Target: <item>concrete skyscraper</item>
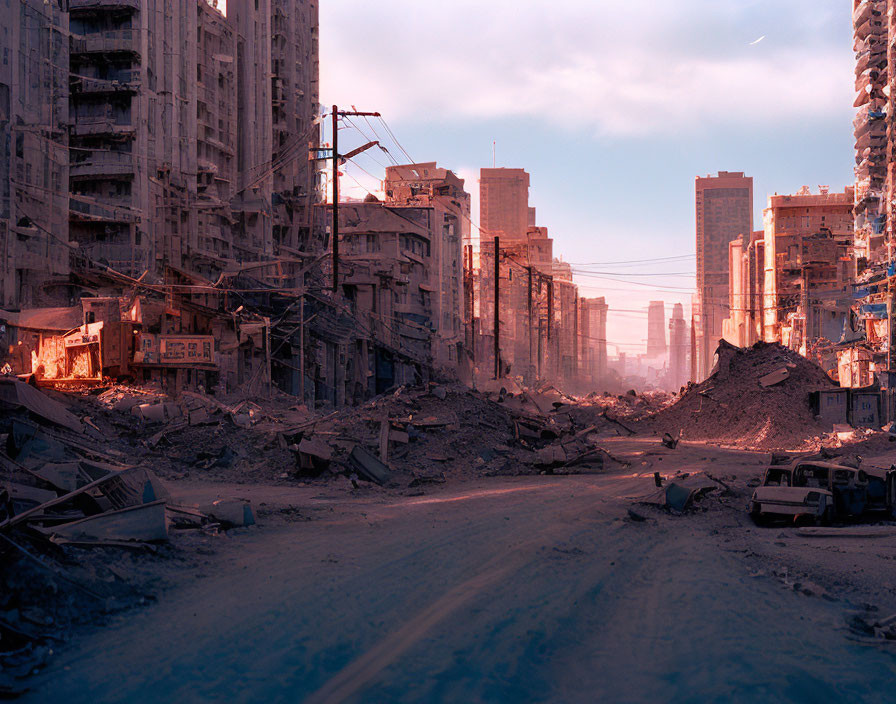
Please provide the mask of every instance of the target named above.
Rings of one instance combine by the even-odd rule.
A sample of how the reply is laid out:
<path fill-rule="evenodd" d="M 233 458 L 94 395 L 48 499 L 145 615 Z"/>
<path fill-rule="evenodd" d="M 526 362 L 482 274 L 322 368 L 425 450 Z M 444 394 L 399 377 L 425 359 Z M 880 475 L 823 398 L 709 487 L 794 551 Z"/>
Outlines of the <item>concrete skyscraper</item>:
<path fill-rule="evenodd" d="M 687 380 L 688 336 L 688 327 L 684 317 L 682 304 L 676 303 L 673 308 L 673 312 L 669 324 L 669 363 L 668 386 L 676 390 L 685 384 Z"/>
<path fill-rule="evenodd" d="M 723 335 L 723 322 L 729 315 L 729 243 L 742 234 L 748 239 L 753 230 L 753 179 L 742 172 L 719 172 L 717 176 L 697 177 L 695 185 L 696 193 L 696 230 L 698 319 L 697 332 L 697 381 L 704 379 L 710 373 L 716 346 Z"/>
<path fill-rule="evenodd" d="M 647 353 L 648 359 L 655 360 L 664 359 L 666 355 L 667 350 L 665 330 L 665 313 L 663 301 L 651 301 L 648 310 Z"/>
<path fill-rule="evenodd" d="M 528 203 L 529 175 L 524 169 L 498 168 L 482 168 L 480 175 L 480 225 L 484 238 L 499 236 L 505 241 L 525 241 L 530 221 L 530 212 Z"/>

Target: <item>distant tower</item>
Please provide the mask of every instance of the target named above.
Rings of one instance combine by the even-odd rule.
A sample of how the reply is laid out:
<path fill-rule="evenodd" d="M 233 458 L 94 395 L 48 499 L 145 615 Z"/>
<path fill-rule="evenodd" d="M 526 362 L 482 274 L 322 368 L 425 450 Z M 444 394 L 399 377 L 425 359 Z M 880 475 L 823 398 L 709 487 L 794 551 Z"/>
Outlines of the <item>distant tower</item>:
<path fill-rule="evenodd" d="M 677 389 L 686 384 L 687 378 L 688 336 L 687 325 L 683 316 L 683 305 L 677 302 L 673 307 L 673 311 L 669 326 L 670 334 L 669 339 L 670 353 L 669 376 L 669 387 Z"/>
<path fill-rule="evenodd" d="M 529 183 L 529 175 L 524 169 L 510 168 L 483 168 L 480 172 L 480 227 L 489 237 L 500 236 L 503 243 L 525 241 L 530 220 L 530 211 L 528 203 Z"/>
<path fill-rule="evenodd" d="M 648 316 L 647 358 L 653 360 L 664 359 L 667 352 L 665 329 L 665 321 L 664 302 L 660 301 L 653 301 L 649 303 Z"/>

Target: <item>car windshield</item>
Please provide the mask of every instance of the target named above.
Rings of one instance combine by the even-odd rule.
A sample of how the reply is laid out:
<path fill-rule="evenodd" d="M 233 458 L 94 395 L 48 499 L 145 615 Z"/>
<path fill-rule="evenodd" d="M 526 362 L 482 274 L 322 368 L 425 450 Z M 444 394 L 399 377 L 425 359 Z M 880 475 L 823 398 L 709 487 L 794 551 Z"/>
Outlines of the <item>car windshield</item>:
<path fill-rule="evenodd" d="M 828 484 L 828 468 L 811 465 L 802 465 L 796 469 L 794 477 L 794 486 L 820 488 L 827 488 Z"/>
<path fill-rule="evenodd" d="M 833 480 L 834 483 L 844 485 L 848 484 L 852 481 L 854 474 L 852 471 L 845 469 L 839 469 L 835 470 L 834 469 Z"/>
<path fill-rule="evenodd" d="M 766 486 L 790 486 L 791 472 L 789 469 L 777 468 L 769 468 L 766 473 L 764 484 Z"/>

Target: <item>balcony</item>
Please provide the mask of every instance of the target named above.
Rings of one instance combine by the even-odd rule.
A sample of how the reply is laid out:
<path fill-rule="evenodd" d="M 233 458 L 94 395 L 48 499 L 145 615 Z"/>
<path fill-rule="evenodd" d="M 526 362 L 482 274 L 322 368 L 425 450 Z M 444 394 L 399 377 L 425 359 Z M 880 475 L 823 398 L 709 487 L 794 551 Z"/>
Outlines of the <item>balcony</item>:
<path fill-rule="evenodd" d="M 128 53 L 139 58 L 139 30 L 125 29 L 86 34 L 72 37 L 71 54 L 120 53 Z"/>
<path fill-rule="evenodd" d="M 69 0 L 69 11 L 90 10 L 104 10 L 104 11 L 121 9 L 126 10 L 140 10 L 140 0 Z"/>
<path fill-rule="evenodd" d="M 117 242 L 90 242 L 81 244 L 78 251 L 83 256 L 91 262 L 106 264 L 117 271 L 131 275 L 137 275 L 149 267 L 150 258 L 148 249 L 144 246 L 132 247 L 128 244 Z M 131 237 L 126 230 L 119 234 L 126 239 Z"/>
<path fill-rule="evenodd" d="M 131 135 L 135 133 L 135 127 L 130 124 L 123 124 L 117 121 L 120 119 L 110 113 L 101 115 L 74 116 L 74 122 L 71 126 L 71 136 L 81 137 L 97 135 Z"/>
<path fill-rule="evenodd" d="M 70 219 L 88 222 L 107 222 L 130 223 L 140 222 L 140 218 L 132 209 L 109 203 L 103 203 L 95 202 L 93 198 L 84 197 L 82 201 L 78 195 L 72 194 L 70 201 Z"/>
<path fill-rule="evenodd" d="M 122 93 L 136 93 L 140 84 L 140 71 L 135 69 L 127 71 L 120 71 L 114 78 L 74 77 L 71 82 L 71 89 L 73 94 L 88 94 L 92 95 Z"/>
<path fill-rule="evenodd" d="M 83 178 L 95 178 L 109 176 L 120 176 L 133 177 L 135 169 L 134 154 L 125 152 L 96 152 L 90 157 L 82 161 L 71 163 L 69 169 L 70 177 L 74 179 Z"/>

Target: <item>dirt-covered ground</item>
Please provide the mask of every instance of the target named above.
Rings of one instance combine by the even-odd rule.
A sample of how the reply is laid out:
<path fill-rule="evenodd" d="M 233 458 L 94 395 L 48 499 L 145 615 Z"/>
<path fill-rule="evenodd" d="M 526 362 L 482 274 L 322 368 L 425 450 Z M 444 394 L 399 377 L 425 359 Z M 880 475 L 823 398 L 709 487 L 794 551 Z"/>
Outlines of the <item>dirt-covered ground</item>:
<path fill-rule="evenodd" d="M 774 696 L 785 699 L 886 701 L 896 682 L 896 656 L 886 644 L 869 645 L 849 626 L 852 613 L 896 613 L 892 536 L 872 540 L 804 538 L 792 527 L 756 528 L 746 516 L 746 501 L 769 456 L 685 442 L 672 451 L 652 437 L 606 439 L 613 455 L 627 458 L 630 467 L 579 476 L 487 477 L 406 491 L 340 482 L 230 484 L 183 478 L 168 482 L 174 494 L 188 501 L 241 492 L 258 508 L 259 526 L 204 537 L 200 545 L 175 545 L 174 551 L 203 549 L 199 560 L 155 564 L 167 585 L 148 606 L 119 613 L 107 626 L 82 631 L 32 684 L 34 700 L 104 701 L 289 699 L 307 701 L 595 701 L 691 701 Z M 682 516 L 652 506 L 655 470 L 668 479 L 705 472 L 723 482 Z"/>

